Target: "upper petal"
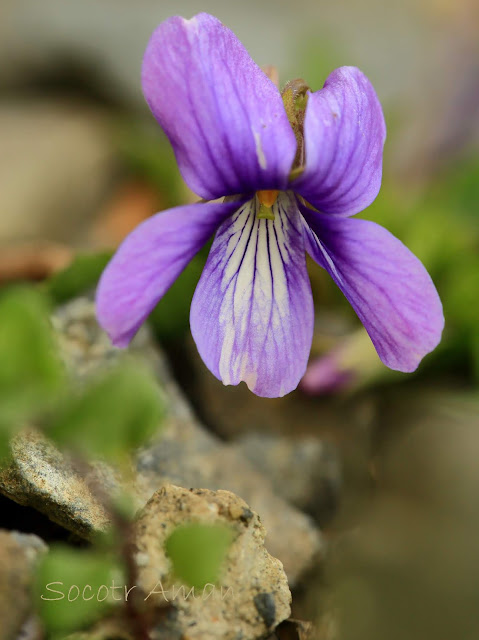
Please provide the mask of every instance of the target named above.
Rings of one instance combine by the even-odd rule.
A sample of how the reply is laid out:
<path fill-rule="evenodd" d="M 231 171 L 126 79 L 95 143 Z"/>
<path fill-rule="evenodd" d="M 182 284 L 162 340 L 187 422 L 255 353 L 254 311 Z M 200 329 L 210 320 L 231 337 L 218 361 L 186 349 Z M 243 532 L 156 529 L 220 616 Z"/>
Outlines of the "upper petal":
<path fill-rule="evenodd" d="M 214 375 L 227 384 L 236 385 L 243 380 L 255 394 L 265 397 L 280 397 L 295 389 L 305 371 L 311 345 L 313 330 L 313 303 L 306 263 L 300 216 L 293 196 L 281 194 L 273 208 L 275 220 L 257 219 L 257 202 L 254 198 L 222 225 L 218 231 L 193 299 L 190 319 L 192 332 L 201 356 Z"/>
<path fill-rule="evenodd" d="M 375 223 L 359 219 L 339 218 L 318 214 L 302 208 L 302 212 L 309 227 L 304 230 L 309 235 L 307 247 L 313 258 L 328 271 L 351 304 L 368 332 L 381 360 L 390 368 L 405 372 L 414 371 L 424 356 L 435 348 L 440 341 L 444 323 L 441 301 L 430 277 L 423 265 L 402 243 L 385 229 Z"/>
<path fill-rule="evenodd" d="M 305 152 L 305 170 L 291 186 L 316 208 L 325 213 L 352 215 L 359 212 L 371 204 L 379 192 L 382 174 L 382 155 L 386 132 L 382 109 L 373 87 L 365 75 L 356 67 L 341 67 L 330 74 L 322 90 L 309 95 L 306 112 L 304 128 Z"/>
<path fill-rule="evenodd" d="M 141 325 L 157 303 L 197 252 L 214 232 L 222 221 L 238 207 L 238 202 L 196 204 L 175 208 L 155 215 L 138 226 L 123 242 L 101 276 L 96 295 L 97 314 L 99 323 L 106 330 L 115 346 L 126 347 Z"/>
<path fill-rule="evenodd" d="M 145 52 L 142 73 L 143 92 L 150 108 L 172 143 L 181 173 L 192 190 L 204 198 L 213 199 L 224 195 L 250 192 L 260 189 L 281 189 L 286 186 L 288 174 L 295 156 L 296 140 L 285 111 L 279 91 L 252 59 L 237 37 L 215 17 L 202 13 L 189 20 L 179 17 L 173 17 L 160 24 L 154 32 Z"/>

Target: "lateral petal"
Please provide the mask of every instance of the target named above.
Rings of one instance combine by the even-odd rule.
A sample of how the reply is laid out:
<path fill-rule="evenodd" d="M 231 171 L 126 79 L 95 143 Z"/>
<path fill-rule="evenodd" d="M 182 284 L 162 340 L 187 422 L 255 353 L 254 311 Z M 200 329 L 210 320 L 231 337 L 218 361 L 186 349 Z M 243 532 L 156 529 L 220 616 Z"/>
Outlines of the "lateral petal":
<path fill-rule="evenodd" d="M 151 110 L 172 144 L 181 173 L 191 189 L 205 199 L 214 199 L 221 196 L 252 192 L 261 189 L 282 189 L 286 187 L 289 173 L 295 155 L 296 141 L 285 111 L 279 91 L 252 59 L 237 37 L 217 19 L 205 13 L 201 13 L 189 20 L 179 17 L 173 17 L 160 24 L 152 35 L 144 56 L 142 74 L 143 92 Z"/>
<path fill-rule="evenodd" d="M 358 213 L 371 204 L 379 192 L 382 175 L 382 156 L 386 130 L 382 108 L 372 85 L 365 75 L 356 67 L 341 67 L 329 75 L 323 89 L 309 95 L 306 112 L 304 128 L 305 152 L 305 170 L 290 186 L 321 212 L 348 216 Z"/>
<path fill-rule="evenodd" d="M 424 356 L 433 350 L 440 341 L 444 323 L 441 301 L 430 277 L 423 265 L 400 241 L 382 227 L 372 222 L 353 218 L 342 218 L 319 214 L 301 207 L 301 211 L 306 221 L 305 230 L 308 251 L 316 262 L 326 269 L 351 304 L 367 331 L 383 363 L 392 369 L 407 372 L 415 371 Z"/>
<path fill-rule="evenodd" d="M 100 324 L 109 335 L 113 343 L 119 347 L 126 347 L 154 307 L 193 257 L 215 231 L 223 220 L 238 208 L 238 202 L 202 203 L 179 207 L 159 213 L 139 225 L 123 242 L 101 276 L 96 295 L 97 316 Z"/>
<path fill-rule="evenodd" d="M 301 222 L 294 196 L 281 193 L 273 209 L 275 220 L 257 219 L 258 203 L 256 198 L 247 203 L 219 228 L 193 299 L 190 318 L 192 333 L 201 356 L 211 372 L 225 384 L 237 385 L 243 380 L 255 394 L 265 397 L 280 397 L 295 389 L 305 371 L 312 340 L 314 311 L 310 284 L 307 272 Z"/>

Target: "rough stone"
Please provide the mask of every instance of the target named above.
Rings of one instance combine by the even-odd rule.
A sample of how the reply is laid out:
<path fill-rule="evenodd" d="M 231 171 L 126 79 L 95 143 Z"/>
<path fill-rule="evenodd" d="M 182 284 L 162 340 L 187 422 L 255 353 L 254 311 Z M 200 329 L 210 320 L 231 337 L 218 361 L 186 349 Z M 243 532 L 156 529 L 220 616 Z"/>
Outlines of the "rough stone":
<path fill-rule="evenodd" d="M 198 425 L 188 422 L 176 428 L 167 428 L 160 439 L 139 455 L 138 461 L 139 479 L 146 495 L 167 482 L 175 482 L 184 486 L 214 489 L 223 488 L 241 496 L 260 514 L 268 534 L 266 545 L 269 551 L 282 561 L 291 584 L 310 566 L 315 555 L 321 548 L 321 537 L 309 518 L 274 493 L 269 480 L 231 446 L 224 444 L 205 432 L 198 430 Z"/>
<path fill-rule="evenodd" d="M 255 468 L 265 474 L 270 480 L 276 493 L 301 509 L 312 513 L 321 524 L 327 521 L 335 511 L 341 486 L 341 471 L 339 457 L 333 444 L 313 436 L 288 437 L 258 432 L 250 432 L 236 440 L 237 450 L 248 459 Z"/>
<path fill-rule="evenodd" d="M 245 502 L 229 491 L 189 490 L 169 485 L 156 492 L 138 517 L 137 526 L 137 546 L 142 558 L 138 579 L 138 586 L 146 596 L 154 591 L 160 594 L 151 596 L 152 604 L 156 596 L 164 606 L 166 601 L 163 594 L 168 594 L 170 604 L 175 608 L 175 613 L 166 624 L 171 628 L 171 619 L 180 636 L 195 640 L 206 638 L 213 640 L 229 640 L 261 638 L 289 616 L 291 597 L 286 577 L 281 562 L 269 554 L 264 547 L 265 530 L 257 514 L 251 511 Z M 205 597 L 203 592 L 196 591 L 192 597 L 174 596 L 180 586 L 172 574 L 171 562 L 164 551 L 165 542 L 176 527 L 193 521 L 208 524 L 225 523 L 233 528 L 235 536 L 224 563 L 218 586 Z M 162 627 L 166 623 L 159 623 L 155 632 L 161 637 Z M 253 516 L 248 519 L 242 518 L 243 512 L 251 512 Z"/>
<path fill-rule="evenodd" d="M 281 560 L 291 585 L 310 566 L 322 547 L 320 534 L 311 519 L 276 495 L 268 478 L 257 470 L 231 445 L 227 445 L 210 433 L 199 423 L 171 375 L 165 360 L 146 328 L 139 332 L 127 354 L 111 346 L 109 339 L 96 322 L 93 303 L 84 298 L 73 301 L 55 313 L 53 320 L 63 357 L 68 367 L 79 381 L 113 364 L 120 357 L 139 358 L 151 367 L 159 381 L 159 392 L 163 395 L 166 406 L 166 416 L 159 434 L 136 455 L 136 482 L 129 484 L 137 508 L 141 508 L 156 490 L 167 484 L 216 490 L 225 489 L 239 495 L 259 513 L 268 533 L 266 545 L 270 553 Z M 0 475 L 0 491 L 18 502 L 35 507 L 63 526 L 83 537 L 90 538 L 96 531 L 104 529 L 108 523 L 105 513 L 92 494 L 91 488 L 98 482 L 111 493 L 121 487 L 122 482 L 117 473 L 106 464 L 96 465 L 94 472 L 84 478 L 80 477 L 63 455 L 42 437 L 29 432 L 18 437 L 14 447 L 14 461 L 12 466 Z M 242 517 L 247 520 L 247 511 Z"/>
<path fill-rule="evenodd" d="M 187 487 L 229 490 L 240 496 L 259 513 L 267 531 L 267 547 L 271 554 L 282 561 L 291 585 L 312 563 L 314 558 L 322 549 L 322 540 L 319 532 L 310 519 L 275 493 L 269 480 L 232 445 L 228 445 L 207 431 L 194 414 L 171 374 L 167 363 L 158 346 L 154 344 L 147 329 L 143 328 L 136 337 L 129 350 L 130 355 L 138 357 L 151 366 L 159 381 L 166 405 L 166 418 L 159 436 L 137 455 L 138 493 L 145 503 L 156 490 L 169 483 Z M 85 299 L 78 299 L 58 311 L 53 319 L 59 337 L 64 359 L 72 371 L 81 378 L 95 373 L 122 355 L 121 351 L 111 346 L 109 339 L 97 324 L 92 303 Z"/>
<path fill-rule="evenodd" d="M 77 473 L 68 459 L 41 434 L 34 430 L 25 430 L 16 436 L 12 443 L 12 465 L 0 472 L 0 492 L 20 504 L 32 507 L 48 515 L 50 519 L 84 538 L 91 538 L 96 532 L 105 530 L 108 525 L 108 518 L 102 507 L 94 497 L 86 483 Z"/>
<path fill-rule="evenodd" d="M 22 629 L 28 624 L 32 625 L 30 614 L 32 610 L 32 602 L 30 590 L 32 585 L 33 570 L 37 557 L 46 550 L 46 546 L 37 536 L 30 534 L 25 534 L 14 531 L 0 531 L 0 640 L 12 640 L 17 637 Z"/>

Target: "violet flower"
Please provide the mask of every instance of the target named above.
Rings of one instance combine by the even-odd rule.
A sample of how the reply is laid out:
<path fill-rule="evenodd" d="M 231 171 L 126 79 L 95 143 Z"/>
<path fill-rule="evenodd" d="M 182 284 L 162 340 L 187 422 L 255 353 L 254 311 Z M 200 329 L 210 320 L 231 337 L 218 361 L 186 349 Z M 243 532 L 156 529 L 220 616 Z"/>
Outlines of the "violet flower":
<path fill-rule="evenodd" d="M 400 241 L 375 223 L 350 218 L 373 202 L 380 188 L 385 125 L 381 107 L 370 81 L 355 67 L 341 67 L 329 76 L 322 90 L 311 93 L 302 80 L 288 84 L 282 94 L 251 58 L 234 34 L 211 15 L 202 13 L 189 20 L 174 16 L 158 26 L 150 41 L 143 60 L 142 81 L 146 100 L 173 147 L 182 176 L 193 191 L 206 201 L 227 197 L 221 202 L 202 202 L 165 211 L 145 221 L 127 237 L 103 273 L 97 293 L 98 318 L 116 346 L 125 347 L 162 296 L 201 247 L 217 232 L 192 302 L 190 320 L 192 333 L 205 364 L 226 385 L 244 381 L 257 396 L 279 397 L 295 389 L 305 371 L 313 335 L 313 302 L 306 264 L 306 252 L 329 273 L 349 301 L 369 333 L 382 361 L 393 370 L 414 371 L 422 358 L 438 344 L 443 326 L 442 308 L 435 287 L 423 266 Z"/>

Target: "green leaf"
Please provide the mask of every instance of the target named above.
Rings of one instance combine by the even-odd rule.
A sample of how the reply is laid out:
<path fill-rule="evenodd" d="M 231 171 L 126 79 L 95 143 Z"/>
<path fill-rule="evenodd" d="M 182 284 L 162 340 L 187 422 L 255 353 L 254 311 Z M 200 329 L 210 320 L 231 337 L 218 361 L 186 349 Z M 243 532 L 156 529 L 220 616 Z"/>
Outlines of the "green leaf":
<path fill-rule="evenodd" d="M 473 374 L 476 385 L 479 385 L 479 336 L 476 331 L 472 336 L 471 343 L 471 354 L 473 370 Z"/>
<path fill-rule="evenodd" d="M 52 276 L 46 283 L 46 291 L 51 297 L 56 304 L 61 304 L 87 291 L 95 286 L 104 269 L 112 256 L 112 251 L 92 254 L 81 254 L 77 255 L 68 267 Z"/>
<path fill-rule="evenodd" d="M 34 591 L 35 600 L 42 620 L 49 634 L 69 633 L 84 628 L 98 619 L 112 604 L 112 586 L 119 586 L 125 584 L 111 557 L 103 552 L 78 550 L 61 545 L 52 546 L 48 554 L 41 559 L 37 569 Z M 121 590 L 115 589 L 115 600 L 121 596 Z"/>
<path fill-rule="evenodd" d="M 165 544 L 166 552 L 172 562 L 174 574 L 188 585 L 197 588 L 203 588 L 207 583 L 216 584 L 219 578 L 222 564 L 226 557 L 235 534 L 229 527 L 222 525 L 207 525 L 199 523 L 193 523 L 179 527 L 170 535 Z"/>
<path fill-rule="evenodd" d="M 99 456 L 118 461 L 122 461 L 127 453 L 145 443 L 158 430 L 163 413 L 163 404 L 161 392 L 152 374 L 136 362 L 125 362 L 112 370 L 101 379 L 94 382 L 80 394 L 70 399 L 67 406 L 62 409 L 46 431 L 47 435 L 58 443 L 76 450 L 85 455 Z"/>
<path fill-rule="evenodd" d="M 467 256 L 457 255 L 455 263 L 451 265 L 444 279 L 444 283 L 441 291 L 445 309 L 446 318 L 462 330 L 470 330 L 475 333 L 477 332 L 477 293 L 479 290 L 479 258 L 476 256 Z"/>
<path fill-rule="evenodd" d="M 448 172 L 436 181 L 432 190 L 434 196 L 438 202 L 441 202 L 444 207 L 451 215 L 452 211 L 455 220 L 459 214 L 462 224 L 469 218 L 473 225 L 477 230 L 477 203 L 479 200 L 479 157 L 476 153 L 470 156 L 453 163 L 449 168 Z"/>
<path fill-rule="evenodd" d="M 12 424 L 0 421 L 0 469 L 9 466 L 11 459 L 11 455 L 10 440 L 15 430 Z"/>
<path fill-rule="evenodd" d="M 189 330 L 189 315 L 192 298 L 206 260 L 207 253 L 203 251 L 193 259 L 156 306 L 150 316 L 149 321 L 157 337 L 166 340 L 180 338 Z"/>
<path fill-rule="evenodd" d="M 166 208 L 176 206 L 182 201 L 184 184 L 178 171 L 174 154 L 166 137 L 157 127 L 139 125 L 137 121 L 124 121 L 118 123 L 117 136 L 117 144 L 130 171 L 145 178 L 157 187 L 160 192 Z"/>
<path fill-rule="evenodd" d="M 19 427 L 21 422 L 40 412 L 54 401 L 66 383 L 66 376 L 60 360 L 49 321 L 49 309 L 45 299 L 36 289 L 24 287 L 16 287 L 7 290 L 0 298 L 0 360 L 2 364 L 0 368 L 0 413 L 2 422 L 16 423 Z"/>

